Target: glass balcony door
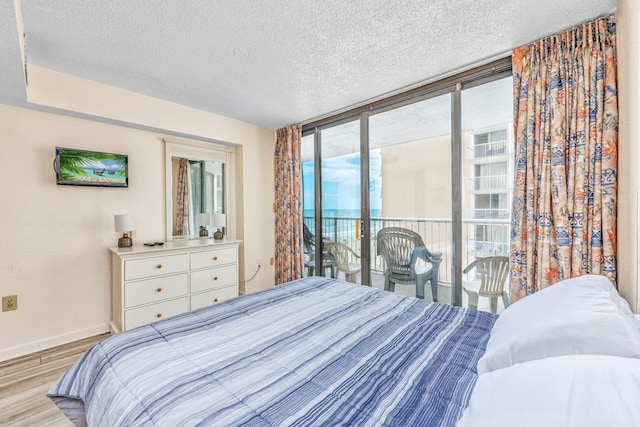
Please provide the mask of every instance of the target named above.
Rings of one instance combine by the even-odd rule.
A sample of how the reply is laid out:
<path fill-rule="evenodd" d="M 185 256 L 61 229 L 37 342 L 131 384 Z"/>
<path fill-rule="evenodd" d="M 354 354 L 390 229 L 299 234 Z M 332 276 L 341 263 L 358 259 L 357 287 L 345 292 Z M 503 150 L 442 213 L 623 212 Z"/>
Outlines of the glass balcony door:
<path fill-rule="evenodd" d="M 423 297 L 427 299 L 449 304 L 453 301 L 453 293 L 451 276 L 452 244 L 452 182 L 451 93 L 445 94 L 374 114 L 369 117 L 370 231 L 372 242 L 371 282 L 373 287 L 392 288 L 396 292 L 409 296 L 417 296 L 418 289 L 415 282 L 407 282 L 398 268 L 388 280 L 384 270 L 394 263 L 406 264 L 408 271 L 412 269 L 417 273 L 416 281 L 423 281 L 427 278 Z M 415 244 L 412 239 L 417 240 L 428 256 L 412 261 L 402 245 L 409 247 Z M 378 235 L 382 246 L 378 247 Z"/>
<path fill-rule="evenodd" d="M 461 94 L 462 118 L 462 143 L 466 154 L 462 162 L 463 178 L 466 182 L 462 194 L 463 217 L 462 238 L 463 242 L 462 261 L 461 265 L 463 269 L 477 259 L 500 256 L 509 257 L 509 234 L 513 175 L 512 98 L 512 79 L 508 77 L 463 90 Z M 473 292 L 480 288 L 480 272 L 478 268 L 474 268 L 462 276 L 463 285 L 462 306 L 473 305 Z M 491 299 L 487 297 L 478 297 L 477 309 L 491 311 Z M 498 313 L 504 309 L 504 300 L 499 297 L 494 300 Z M 508 282 L 504 288 L 508 291 Z"/>
<path fill-rule="evenodd" d="M 378 236 L 384 229 L 398 228 L 413 238 L 421 256 L 416 263 L 405 253 L 398 263 L 408 272 L 404 277 L 396 276 L 394 292 L 454 305 L 471 306 L 481 310 L 504 309 L 504 302 L 480 297 L 477 304 L 470 292 L 474 285 L 481 294 L 478 268 L 465 272 L 465 267 L 478 259 L 508 255 L 513 167 L 512 104 L 510 63 L 505 60 L 506 65 L 491 65 L 462 76 L 460 80 L 448 79 L 420 92 L 374 103 L 303 128 L 303 198 L 305 225 L 320 250 L 311 249 L 305 256 L 312 266 L 305 273 L 333 277 L 383 289 L 389 287 L 385 276 L 391 262 L 378 244 Z M 408 279 L 430 270 L 437 273 L 434 286 L 428 275 L 423 295 L 418 295 L 420 289 Z M 336 247 L 349 250 L 346 265 L 353 264 L 348 276 L 331 253 Z M 426 251 L 437 256 L 430 259 L 422 254 Z"/>
<path fill-rule="evenodd" d="M 361 179 L 360 120 L 356 120 L 318 131 L 315 138 L 308 136 L 303 137 L 303 152 L 309 152 L 312 145 L 320 164 L 320 180 L 316 180 L 314 164 L 309 155 L 303 155 L 303 183 L 304 187 L 303 214 L 306 229 L 305 254 L 305 275 L 329 276 L 354 283 L 362 284 L 361 221 Z M 315 267 L 322 264 L 322 268 Z"/>
<path fill-rule="evenodd" d="M 324 256 L 334 263 L 334 277 L 354 283 L 362 283 L 361 267 L 362 262 L 360 226 L 361 216 L 361 167 L 360 144 L 360 120 L 355 120 L 347 123 L 321 130 L 319 136 L 321 157 L 322 225 L 322 244 Z"/>

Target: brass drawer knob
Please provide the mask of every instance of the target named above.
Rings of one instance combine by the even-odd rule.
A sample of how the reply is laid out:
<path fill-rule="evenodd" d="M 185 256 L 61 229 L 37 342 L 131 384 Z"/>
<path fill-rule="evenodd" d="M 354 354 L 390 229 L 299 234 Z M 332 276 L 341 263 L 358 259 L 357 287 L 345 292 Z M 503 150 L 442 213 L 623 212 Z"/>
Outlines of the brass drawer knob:
<path fill-rule="evenodd" d="M 158 269 L 161 269 L 163 267 L 161 266 L 163 265 L 160 264 L 156 265 L 157 270 Z"/>
<path fill-rule="evenodd" d="M 215 303 L 219 302 L 218 301 L 218 298 L 216 298 L 212 301 Z"/>
<path fill-rule="evenodd" d="M 156 318 L 161 318 L 162 316 L 161 312 L 160 314 L 159 312 L 156 316 L 158 317 Z"/>
<path fill-rule="evenodd" d="M 158 289 L 155 291 L 160 292 L 162 291 L 162 288 L 156 288 Z"/>
<path fill-rule="evenodd" d="M 219 280 L 218 279 L 218 277 L 216 276 L 212 279 L 215 281 Z"/>
<path fill-rule="evenodd" d="M 216 257 L 215 255 L 213 258 L 214 261 L 217 261 L 218 259 L 217 255 Z"/>

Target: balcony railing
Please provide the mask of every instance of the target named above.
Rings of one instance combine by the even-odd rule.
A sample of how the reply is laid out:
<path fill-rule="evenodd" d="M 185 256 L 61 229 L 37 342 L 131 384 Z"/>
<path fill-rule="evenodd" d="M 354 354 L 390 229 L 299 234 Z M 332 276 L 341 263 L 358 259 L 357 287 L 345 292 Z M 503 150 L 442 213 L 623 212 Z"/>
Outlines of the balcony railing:
<path fill-rule="evenodd" d="M 474 219 L 509 219 L 510 214 L 510 210 L 506 209 L 472 209 L 467 212 L 467 216 Z"/>
<path fill-rule="evenodd" d="M 452 228 L 450 219 L 392 218 L 371 218 L 371 268 L 373 272 L 384 273 L 384 263 L 381 257 L 376 256 L 377 243 L 376 236 L 379 230 L 386 227 L 401 227 L 410 229 L 420 234 L 429 250 L 442 253 L 442 259 L 439 272 L 439 282 L 451 282 L 451 276 L 453 261 L 452 238 Z M 465 266 L 476 258 L 481 257 L 503 255 L 508 257 L 509 251 L 508 240 L 510 223 L 509 219 L 468 219 L 463 221 L 463 246 L 467 249 L 462 253 L 462 265 Z M 360 242 L 361 234 L 357 236 L 359 218 L 324 217 L 322 222 L 323 230 L 323 238 L 345 244 L 360 254 Z M 304 217 L 304 222 L 314 234 L 314 217 Z"/>
<path fill-rule="evenodd" d="M 468 146 L 466 151 L 467 155 L 467 159 L 481 158 L 490 157 L 508 154 L 507 147 L 507 140 L 498 141 Z"/>
<path fill-rule="evenodd" d="M 511 184 L 507 178 L 506 173 L 505 175 L 483 176 L 472 177 L 467 179 L 467 190 L 470 191 L 495 190 L 501 190 L 505 191 L 511 188 Z"/>

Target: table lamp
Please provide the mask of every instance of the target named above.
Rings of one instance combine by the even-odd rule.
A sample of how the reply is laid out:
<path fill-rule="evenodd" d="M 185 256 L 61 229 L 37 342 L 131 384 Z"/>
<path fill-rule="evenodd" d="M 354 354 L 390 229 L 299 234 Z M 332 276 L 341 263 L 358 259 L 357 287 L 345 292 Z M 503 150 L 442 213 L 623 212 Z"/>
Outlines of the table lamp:
<path fill-rule="evenodd" d="M 122 214 L 114 216 L 115 226 L 115 231 L 124 233 L 122 237 L 118 241 L 118 247 L 132 247 L 132 238 L 127 234 L 135 230 L 135 224 L 134 220 L 133 215 L 129 214 Z"/>
<path fill-rule="evenodd" d="M 211 223 L 211 214 L 207 213 L 201 213 L 198 215 L 200 228 L 199 236 L 202 237 L 208 237 L 209 233 L 207 228 Z"/>
<path fill-rule="evenodd" d="M 224 237 L 224 233 L 220 229 L 226 226 L 226 215 L 224 214 L 219 214 L 217 213 L 212 215 L 212 225 L 217 228 L 217 230 L 214 234 L 214 240 L 222 240 Z"/>

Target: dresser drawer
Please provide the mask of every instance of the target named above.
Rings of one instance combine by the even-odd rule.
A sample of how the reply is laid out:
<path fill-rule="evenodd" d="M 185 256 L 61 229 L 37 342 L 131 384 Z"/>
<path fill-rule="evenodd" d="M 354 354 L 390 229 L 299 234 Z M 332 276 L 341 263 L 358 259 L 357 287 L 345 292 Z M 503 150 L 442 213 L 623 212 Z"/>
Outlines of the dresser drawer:
<path fill-rule="evenodd" d="M 165 276 L 156 278 L 125 283 L 124 296 L 124 303 L 125 309 L 139 305 L 152 303 L 163 300 L 180 296 L 187 295 L 188 291 L 188 277 L 187 273 L 177 275 Z"/>
<path fill-rule="evenodd" d="M 125 280 L 130 280 L 148 277 L 158 276 L 187 271 L 189 266 L 189 254 L 174 255 L 128 260 L 124 262 L 124 276 Z"/>
<path fill-rule="evenodd" d="M 195 309 L 238 296 L 238 250 L 240 241 L 226 239 L 223 243 L 213 242 L 210 238 L 167 242 L 160 247 L 149 248 L 141 245 L 135 245 L 130 248 L 111 248 L 111 318 L 110 327 L 112 331 L 119 332 L 187 312 L 193 307 Z"/>
<path fill-rule="evenodd" d="M 238 289 L 236 285 L 232 285 L 234 286 L 230 286 L 209 291 L 201 293 L 191 295 L 191 310 L 193 310 L 214 304 L 233 298 L 238 296 Z"/>
<path fill-rule="evenodd" d="M 238 284 L 237 283 L 237 264 L 197 271 L 191 273 L 191 286 L 190 291 L 191 293 Z"/>
<path fill-rule="evenodd" d="M 196 269 L 213 267 L 226 264 L 237 263 L 237 252 L 236 248 L 222 248 L 213 250 L 200 252 L 195 252 L 191 254 L 191 269 Z"/>
<path fill-rule="evenodd" d="M 128 329 L 147 324 L 189 311 L 189 301 L 188 297 L 184 297 L 177 299 L 158 303 L 151 305 L 125 311 L 125 325 L 124 329 Z"/>

